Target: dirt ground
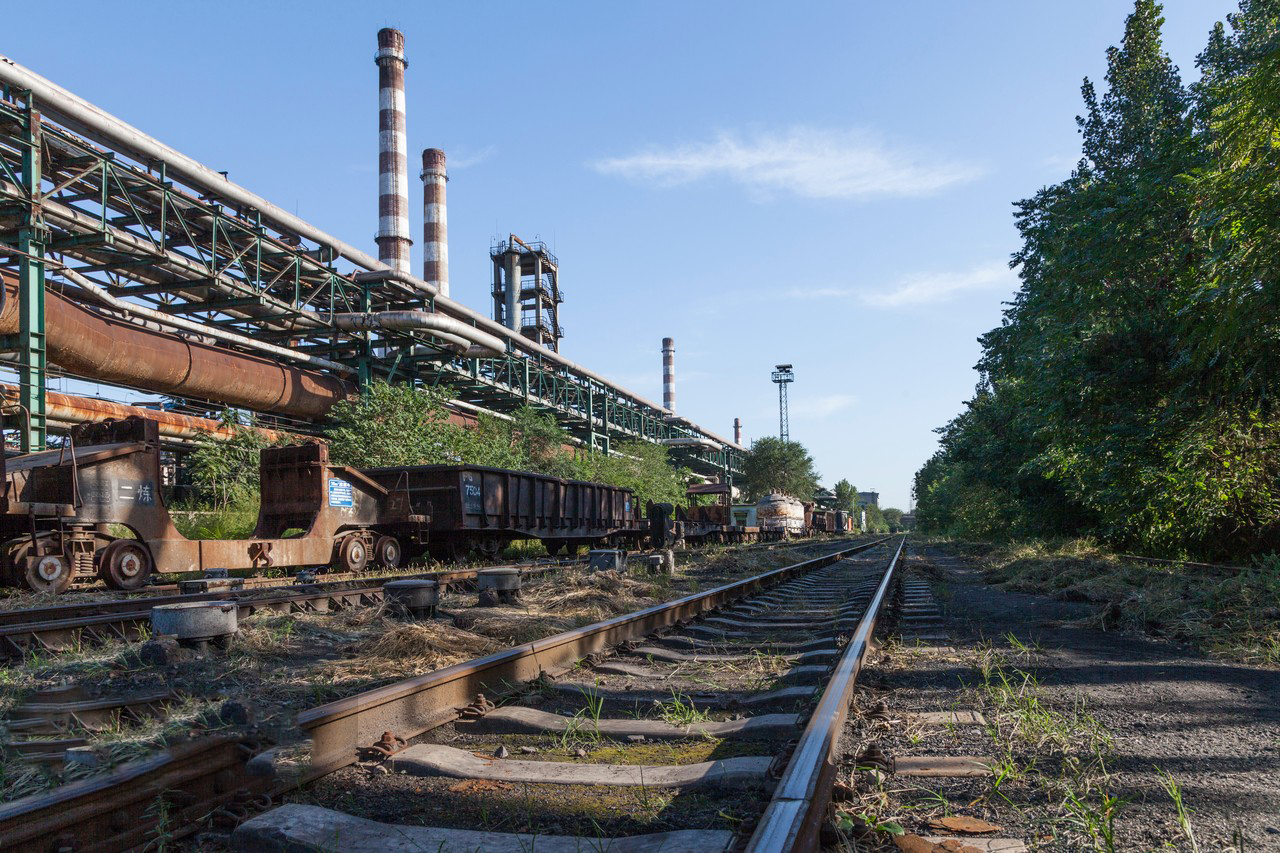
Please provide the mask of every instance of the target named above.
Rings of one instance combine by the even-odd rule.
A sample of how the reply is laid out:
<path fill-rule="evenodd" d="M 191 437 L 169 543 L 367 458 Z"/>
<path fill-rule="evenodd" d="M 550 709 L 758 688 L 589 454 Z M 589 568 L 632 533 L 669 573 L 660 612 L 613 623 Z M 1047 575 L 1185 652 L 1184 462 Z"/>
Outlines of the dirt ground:
<path fill-rule="evenodd" d="M 971 815 L 1002 825 L 1004 836 L 1020 838 L 1033 850 L 1169 850 L 1280 851 L 1280 670 L 1209 659 L 1185 647 L 1134 634 L 1107 632 L 1084 626 L 1099 606 L 992 588 L 973 565 L 929 547 L 909 563 L 914 575 L 931 581 L 955 655 L 917 654 L 908 646 L 887 649 L 866 674 L 863 707 L 885 698 L 895 718 L 914 710 L 981 709 L 996 726 L 931 730 L 881 726 L 877 736 L 864 724 L 853 738 L 874 739 L 892 755 L 952 753 L 1002 755 L 1001 739 L 1019 733 L 1003 747 L 1012 772 L 993 787 L 993 779 L 927 780 L 915 786 L 893 777 L 878 794 L 885 819 L 895 818 L 910 832 L 923 830 L 926 819 L 946 813 Z M 1190 831 L 1180 823 L 1169 780 L 1180 790 Z M 1013 689 L 992 690 L 1003 672 Z"/>

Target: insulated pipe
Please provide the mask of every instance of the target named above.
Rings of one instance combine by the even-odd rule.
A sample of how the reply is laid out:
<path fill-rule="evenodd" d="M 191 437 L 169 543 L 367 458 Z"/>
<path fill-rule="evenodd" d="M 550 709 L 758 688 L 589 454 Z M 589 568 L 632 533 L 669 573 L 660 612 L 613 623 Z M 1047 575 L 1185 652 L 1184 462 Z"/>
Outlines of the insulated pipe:
<path fill-rule="evenodd" d="M 659 439 L 658 443 L 665 446 L 678 447 L 696 447 L 707 450 L 713 451 L 719 451 L 722 447 L 715 442 L 705 438 L 689 437 L 675 438 Z"/>
<path fill-rule="evenodd" d="M 675 404 L 674 338 L 667 337 L 662 340 L 663 388 L 663 401 L 664 407 L 674 414 L 676 409 Z"/>
<path fill-rule="evenodd" d="M 374 257 L 320 229 L 157 140 L 8 58 L 0 55 L 0 82 L 31 91 L 42 113 L 68 129 L 142 163 L 155 162 L 164 163 L 169 175 L 187 185 L 260 212 L 264 223 L 330 248 L 340 256 L 367 271 L 383 270 L 386 266 Z M 557 364 L 586 378 L 615 389 L 634 402 L 662 412 L 663 407 L 621 387 L 604 377 L 447 298 L 437 297 L 434 303 L 436 310 L 509 341 L 512 349 L 519 349 L 544 361 Z M 397 276 L 393 279 L 406 281 L 423 293 L 433 295 L 437 292 L 421 279 Z M 745 447 L 725 439 L 704 428 L 698 428 L 703 434 L 733 449 L 745 451 Z"/>
<path fill-rule="evenodd" d="M 429 286 L 433 286 L 441 297 L 449 297 L 449 285 L 446 188 L 447 177 L 445 153 L 439 149 L 432 148 L 423 151 L 423 167 L 420 176 L 424 186 L 424 251 L 423 278 Z"/>
<path fill-rule="evenodd" d="M 346 375 L 354 375 L 356 371 L 347 365 L 252 339 L 220 328 L 191 321 L 117 298 L 95 283 L 69 268 L 63 268 L 59 274 L 107 306 L 124 313 L 146 318 L 161 325 L 192 332 L 208 338 L 213 338 L 274 355 L 279 358 Z"/>
<path fill-rule="evenodd" d="M 407 63 L 404 53 L 404 35 L 396 29 L 384 28 L 377 33 L 378 50 L 374 58 L 379 70 L 379 227 L 375 239 L 378 245 L 380 263 L 406 274 L 410 272 L 410 247 L 407 150 L 404 73 Z"/>
<path fill-rule="evenodd" d="M 406 331 L 421 330 L 445 335 L 462 340 L 479 353 L 471 357 L 501 357 L 505 351 L 505 342 L 499 338 L 479 330 L 451 317 L 417 310 L 403 310 L 363 313 L 344 313 L 323 315 L 334 328 L 349 331 L 385 330 Z"/>
<path fill-rule="evenodd" d="M 53 290 L 45 291 L 46 350 L 49 360 L 69 373 L 104 382 L 124 385 L 164 394 L 210 400 L 236 407 L 313 419 L 323 416 L 333 404 L 355 393 L 355 387 L 329 374 L 278 363 L 275 359 L 212 346 L 140 326 L 90 309 Z M 20 312 L 17 278 L 7 271 L 0 271 L 5 297 L 0 313 L 0 334 L 18 334 Z"/>

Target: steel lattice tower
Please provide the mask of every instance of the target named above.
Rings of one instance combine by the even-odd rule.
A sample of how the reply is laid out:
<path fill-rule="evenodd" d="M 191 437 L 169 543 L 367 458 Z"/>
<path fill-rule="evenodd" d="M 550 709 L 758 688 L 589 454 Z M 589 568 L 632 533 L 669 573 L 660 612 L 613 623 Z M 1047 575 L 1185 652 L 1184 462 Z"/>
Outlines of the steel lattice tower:
<path fill-rule="evenodd" d="M 775 370 L 772 374 L 772 381 L 779 386 L 779 406 L 780 440 L 784 442 L 789 441 L 789 424 L 787 390 L 787 385 L 795 380 L 791 364 L 776 365 Z"/>

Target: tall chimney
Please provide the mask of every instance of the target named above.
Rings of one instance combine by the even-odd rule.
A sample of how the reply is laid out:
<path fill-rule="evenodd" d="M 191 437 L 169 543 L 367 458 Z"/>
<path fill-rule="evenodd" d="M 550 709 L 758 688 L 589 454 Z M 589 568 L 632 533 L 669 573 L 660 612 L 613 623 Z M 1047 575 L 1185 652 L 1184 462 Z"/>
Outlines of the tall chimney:
<path fill-rule="evenodd" d="M 378 33 L 378 50 L 374 58 L 379 70 L 379 227 L 375 239 L 378 245 L 379 260 L 392 269 L 406 274 L 410 273 L 410 248 L 412 241 L 409 235 L 408 208 L 408 180 L 404 74 L 407 64 L 404 54 L 404 35 L 394 28 L 383 28 Z"/>
<path fill-rule="evenodd" d="M 662 340 L 663 368 L 663 406 L 674 414 L 675 411 L 675 384 L 674 361 L 674 339 L 669 337 Z"/>
<path fill-rule="evenodd" d="M 447 179 L 445 154 L 441 149 L 430 148 L 423 151 L 423 168 L 420 176 L 424 185 L 424 253 L 423 280 L 438 288 L 439 295 L 449 297 L 449 287 L 446 188 Z"/>
<path fill-rule="evenodd" d="M 741 440 L 742 426 L 740 418 L 735 417 L 733 426 L 734 430 L 734 444 L 741 444 Z"/>

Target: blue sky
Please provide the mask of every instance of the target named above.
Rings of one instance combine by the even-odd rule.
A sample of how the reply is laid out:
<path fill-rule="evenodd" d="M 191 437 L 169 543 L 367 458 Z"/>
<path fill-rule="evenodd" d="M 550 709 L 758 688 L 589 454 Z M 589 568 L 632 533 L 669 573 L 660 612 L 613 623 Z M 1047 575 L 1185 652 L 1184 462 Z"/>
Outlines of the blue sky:
<path fill-rule="evenodd" d="M 827 485 L 842 477 L 882 494 L 882 505 L 907 506 L 912 474 L 937 446 L 933 429 L 955 414 L 974 389 L 977 336 L 998 323 L 1002 304 L 1017 288 L 1006 261 L 1017 245 L 1010 204 L 1065 176 L 1077 158 L 1081 79 L 1103 77 L 1106 47 L 1119 41 L 1130 1 L 921 3 L 694 3 L 132 3 L 59 3 L 56 26 L 36 3 L 10 9 L 0 51 L 345 240 L 372 249 L 376 220 L 376 30 L 389 24 L 405 31 L 413 232 L 421 237 L 420 150 L 440 146 L 448 155 L 452 296 L 487 314 L 490 242 L 509 233 L 546 240 L 560 258 L 566 355 L 654 400 L 661 397 L 661 337 L 676 338 L 678 412 L 724 435 L 741 416 L 747 440 L 777 432 L 777 397 L 768 373 L 776 362 L 794 363 L 790 435 L 810 448 Z M 1187 79 L 1214 23 L 1235 7 L 1219 0 L 1165 2 L 1166 45 Z"/>

